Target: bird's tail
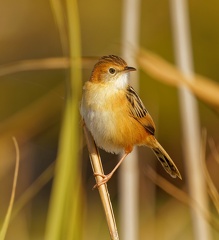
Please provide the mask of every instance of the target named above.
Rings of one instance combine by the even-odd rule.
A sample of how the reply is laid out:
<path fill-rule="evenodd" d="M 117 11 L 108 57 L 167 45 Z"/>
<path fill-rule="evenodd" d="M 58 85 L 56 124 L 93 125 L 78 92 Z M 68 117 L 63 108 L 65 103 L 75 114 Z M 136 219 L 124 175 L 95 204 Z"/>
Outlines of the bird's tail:
<path fill-rule="evenodd" d="M 182 179 L 181 175 L 175 164 L 168 154 L 164 149 L 159 143 L 156 139 L 156 142 L 153 147 L 151 147 L 154 153 L 160 162 L 167 173 L 171 175 L 171 177 L 175 178 L 178 177 L 181 179 Z"/>

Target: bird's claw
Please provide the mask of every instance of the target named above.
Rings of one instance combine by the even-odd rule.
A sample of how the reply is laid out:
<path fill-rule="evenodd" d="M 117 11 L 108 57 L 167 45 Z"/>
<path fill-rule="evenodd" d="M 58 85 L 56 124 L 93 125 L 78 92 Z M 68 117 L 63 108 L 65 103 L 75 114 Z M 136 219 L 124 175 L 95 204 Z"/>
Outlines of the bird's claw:
<path fill-rule="evenodd" d="M 108 174 L 106 175 L 99 173 L 94 173 L 95 178 L 96 177 L 98 176 L 102 177 L 102 180 L 95 184 L 93 188 L 94 189 L 100 187 L 102 185 L 107 183 L 112 176 L 112 174 Z"/>

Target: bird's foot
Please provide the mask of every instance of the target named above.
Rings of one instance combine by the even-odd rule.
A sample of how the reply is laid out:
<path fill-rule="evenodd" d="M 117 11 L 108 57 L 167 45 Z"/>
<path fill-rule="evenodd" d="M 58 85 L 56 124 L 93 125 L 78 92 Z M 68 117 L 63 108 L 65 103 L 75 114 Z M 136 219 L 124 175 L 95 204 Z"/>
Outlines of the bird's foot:
<path fill-rule="evenodd" d="M 106 183 L 107 183 L 112 176 L 114 174 L 110 173 L 106 175 L 98 173 L 94 173 L 95 178 L 96 177 L 98 176 L 102 177 L 102 180 L 98 182 L 98 183 L 94 185 L 93 189 L 97 188 Z"/>

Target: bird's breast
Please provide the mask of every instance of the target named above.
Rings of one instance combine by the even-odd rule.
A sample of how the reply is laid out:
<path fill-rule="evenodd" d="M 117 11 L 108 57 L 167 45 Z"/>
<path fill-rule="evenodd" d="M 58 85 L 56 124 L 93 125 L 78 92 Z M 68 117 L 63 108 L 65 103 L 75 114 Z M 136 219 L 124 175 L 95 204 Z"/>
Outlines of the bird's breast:
<path fill-rule="evenodd" d="M 98 86 L 89 82 L 85 84 L 83 94 L 81 106 L 81 114 L 84 120 L 87 127 L 90 131 L 97 145 L 105 150 L 109 152 L 113 152 L 117 153 L 123 150 L 123 147 L 116 141 L 116 137 L 118 134 L 118 122 L 117 120 L 120 116 L 121 106 L 125 106 L 125 102 L 122 97 L 122 92 L 118 90 L 112 89 L 108 86 L 109 87 L 102 86 Z"/>
<path fill-rule="evenodd" d="M 111 87 L 105 88 L 102 86 L 96 86 L 90 83 L 86 83 L 84 88 L 81 106 L 81 114 L 84 120 L 87 127 L 90 131 L 95 141 L 98 146 L 106 151 L 115 153 L 119 153 L 124 149 L 136 144 L 140 141 L 143 136 L 144 130 L 143 128 L 134 118 L 130 117 L 128 103 L 125 92 L 125 90 L 117 90 L 109 88 Z"/>

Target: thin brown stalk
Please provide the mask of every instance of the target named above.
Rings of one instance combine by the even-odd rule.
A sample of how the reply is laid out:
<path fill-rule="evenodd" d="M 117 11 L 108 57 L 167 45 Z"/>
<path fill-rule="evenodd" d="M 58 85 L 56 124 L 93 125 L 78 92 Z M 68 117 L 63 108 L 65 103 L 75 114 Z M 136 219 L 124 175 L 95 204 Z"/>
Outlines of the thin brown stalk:
<path fill-rule="evenodd" d="M 0 65 L 0 77 L 4 76 L 21 72 L 38 70 L 42 70 L 63 69 L 68 69 L 70 66 L 70 62 L 69 58 L 65 57 L 55 57 L 53 58 L 32 59 L 30 59 L 13 62 Z M 95 57 L 83 57 L 82 59 L 82 63 L 83 67 L 87 67 L 93 64 L 93 62 L 97 60 L 99 58 Z"/>
<path fill-rule="evenodd" d="M 148 165 L 145 171 L 146 176 L 150 178 L 153 182 L 166 192 L 179 201 L 188 206 L 200 212 L 203 216 L 208 222 L 210 224 L 218 231 L 219 231 L 219 224 L 218 220 L 216 220 L 210 212 L 203 208 L 185 192 L 181 190 L 166 180 L 166 179 L 159 175 Z"/>
<path fill-rule="evenodd" d="M 16 159 L 14 175 L 12 190 L 11 196 L 8 208 L 5 219 L 3 223 L 3 225 L 0 232 L 0 240 L 4 240 L 5 238 L 6 233 L 8 228 L 11 217 L 11 215 L 14 203 L 16 189 L 18 176 L 19 167 L 20 157 L 19 149 L 17 141 L 15 137 L 12 138 L 12 139 L 14 143 L 16 154 Z"/>
<path fill-rule="evenodd" d="M 212 154 L 217 163 L 219 164 L 219 153 L 216 147 L 214 140 L 211 138 L 209 140 L 209 145 L 211 149 Z"/>
<path fill-rule="evenodd" d="M 28 203 L 36 196 L 39 192 L 52 178 L 54 174 L 54 161 L 52 164 L 48 166 L 42 174 L 31 184 L 15 203 L 14 205 L 14 209 L 12 213 L 11 220 L 15 218 L 17 215 L 24 207 Z"/>
<path fill-rule="evenodd" d="M 107 188 L 107 184 L 103 184 L 98 187 L 98 189 L 103 206 L 109 230 L 111 239 L 114 240 L 119 240 L 119 238 L 115 219 L 112 206 L 110 199 L 109 193 Z M 87 144 L 88 149 L 93 172 L 99 174 L 104 174 L 100 156 L 92 136 L 91 135 L 84 123 L 84 131 L 85 137 Z M 101 176 L 96 176 L 96 182 L 97 184 L 101 182 L 102 178 Z"/>
<path fill-rule="evenodd" d="M 140 51 L 137 57 L 138 62 L 140 67 L 150 75 L 156 79 L 169 85 L 175 86 L 176 87 L 184 85 L 201 100 L 213 106 L 219 107 L 219 85 L 215 82 L 208 78 L 195 74 L 189 78 L 187 76 L 183 75 L 181 71 L 176 67 L 165 60 L 159 56 L 145 49 Z"/>
<path fill-rule="evenodd" d="M 219 194 L 217 188 L 216 188 L 210 175 L 206 164 L 205 155 L 205 151 L 203 154 L 202 161 L 203 169 L 208 188 L 208 191 L 213 203 L 218 213 L 219 213 Z M 203 131 L 203 144 L 202 149 L 205 149 L 206 147 L 206 131 Z M 217 156 L 215 150 L 217 150 L 213 148 L 213 146 L 212 145 L 212 150 L 213 150 L 212 154 L 216 156 L 215 157 Z M 213 141 L 214 140 L 210 141 L 213 142 Z"/>
<path fill-rule="evenodd" d="M 70 59 L 62 57 L 58 57 L 56 58 L 52 58 L 34 59 L 30 59 L 14 62 L 1 65 L 0 66 L 0 76 L 3 76 L 20 72 L 27 71 L 39 70 L 56 69 L 67 69 L 69 66 L 70 65 L 69 60 Z"/>

